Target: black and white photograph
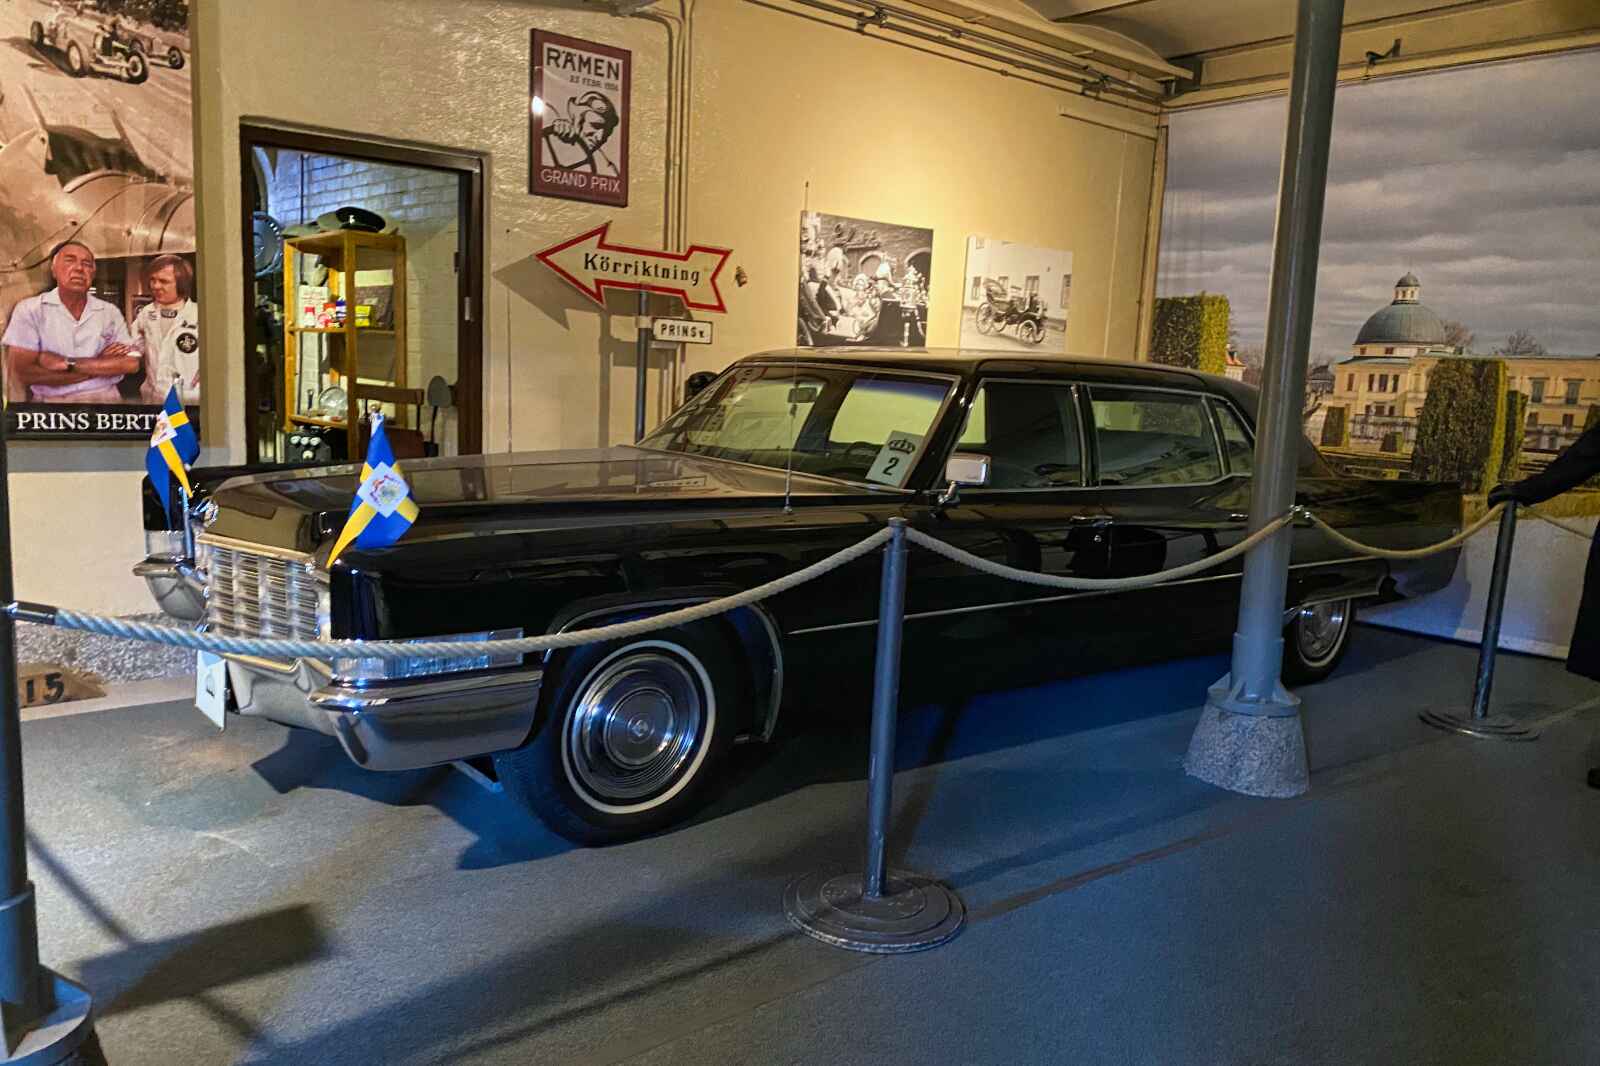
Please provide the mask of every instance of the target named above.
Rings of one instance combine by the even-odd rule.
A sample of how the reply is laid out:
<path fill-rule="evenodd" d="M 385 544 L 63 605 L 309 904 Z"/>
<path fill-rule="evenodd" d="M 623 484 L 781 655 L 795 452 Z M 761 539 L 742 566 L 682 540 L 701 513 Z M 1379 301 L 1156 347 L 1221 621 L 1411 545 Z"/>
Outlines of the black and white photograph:
<path fill-rule="evenodd" d="M 926 345 L 928 292 L 930 287 L 933 230 L 813 212 L 801 213 L 797 343 L 801 346 L 861 345 L 866 346 L 919 347 Z"/>
<path fill-rule="evenodd" d="M 959 341 L 963 348 L 1002 349 L 1064 353 L 1068 310 L 1071 292 L 1073 252 L 975 236 L 968 238 L 966 279 Z"/>

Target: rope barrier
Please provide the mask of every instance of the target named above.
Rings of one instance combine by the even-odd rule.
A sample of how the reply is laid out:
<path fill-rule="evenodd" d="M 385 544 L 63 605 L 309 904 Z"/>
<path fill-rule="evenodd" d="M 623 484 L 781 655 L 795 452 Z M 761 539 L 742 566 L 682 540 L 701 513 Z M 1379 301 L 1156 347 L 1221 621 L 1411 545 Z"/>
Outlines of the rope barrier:
<path fill-rule="evenodd" d="M 213 652 L 251 655 L 281 659 L 310 659 L 326 661 L 349 659 L 434 659 L 473 658 L 487 654 L 525 654 L 626 638 L 700 620 L 743 607 L 794 588 L 872 552 L 891 538 L 891 531 L 885 528 L 842 550 L 797 571 L 736 594 L 660 614 L 606 626 L 529 637 L 482 641 L 446 641 L 410 642 L 345 640 L 315 641 L 229 636 L 69 610 L 14 603 L 6 611 L 20 620 L 125 638 Z"/>
<path fill-rule="evenodd" d="M 1079 578 L 1051 575 L 1018 569 L 984 559 L 914 529 L 907 529 L 907 537 L 910 541 L 953 561 L 990 575 L 1041 587 L 1076 590 L 1113 591 L 1146 587 L 1180 579 L 1215 567 L 1241 555 L 1294 521 L 1296 511 L 1292 509 L 1237 543 L 1197 561 L 1153 573 L 1122 578 Z"/>
<path fill-rule="evenodd" d="M 527 654 L 627 638 L 697 621 L 745 607 L 799 586 L 870 553 L 892 538 L 887 527 L 813 564 L 745 591 L 671 611 L 606 626 L 527 637 L 481 641 L 298 640 L 224 635 L 30 603 L 13 603 L 4 608 L 16 620 L 215 653 L 326 661 L 353 659 L 460 659 L 492 654 Z M 1457 547 L 1495 520 L 1505 505 L 1494 506 L 1483 517 L 1444 541 L 1418 549 L 1390 549 L 1364 543 L 1342 533 L 1298 504 L 1233 545 L 1197 561 L 1151 573 L 1119 578 L 1068 577 L 1018 569 L 977 556 L 915 529 L 906 529 L 906 539 L 959 564 L 996 577 L 1039 587 L 1083 591 L 1121 591 L 1154 586 L 1210 570 L 1238 557 L 1303 516 L 1323 535 L 1352 551 L 1385 559 L 1419 559 Z M 1534 516 L 1574 535 L 1588 538 L 1590 534 L 1529 507 Z"/>
<path fill-rule="evenodd" d="M 1477 521 L 1443 542 L 1417 549 L 1387 549 L 1357 541 L 1339 531 L 1308 510 L 1301 510 L 1317 529 L 1336 543 L 1348 549 L 1380 558 L 1393 559 L 1419 559 L 1443 552 L 1459 545 L 1497 519 L 1505 505 L 1496 505 Z"/>

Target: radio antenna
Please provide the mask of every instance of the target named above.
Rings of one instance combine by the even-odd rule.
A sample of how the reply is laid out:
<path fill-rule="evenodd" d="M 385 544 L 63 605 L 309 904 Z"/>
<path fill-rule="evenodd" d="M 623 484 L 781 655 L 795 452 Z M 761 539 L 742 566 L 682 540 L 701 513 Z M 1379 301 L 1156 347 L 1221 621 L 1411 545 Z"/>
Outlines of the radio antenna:
<path fill-rule="evenodd" d="M 791 493 L 792 485 L 793 456 L 796 439 L 795 422 L 797 415 L 798 363 L 798 336 L 796 346 L 792 351 L 792 367 L 789 394 L 789 437 L 786 461 L 784 491 L 784 513 L 788 515 L 793 513 Z M 802 230 L 806 222 L 809 211 L 809 179 L 803 185 L 803 201 Z M 806 280 L 804 256 L 802 251 L 800 278 L 800 285 L 803 293 Z"/>

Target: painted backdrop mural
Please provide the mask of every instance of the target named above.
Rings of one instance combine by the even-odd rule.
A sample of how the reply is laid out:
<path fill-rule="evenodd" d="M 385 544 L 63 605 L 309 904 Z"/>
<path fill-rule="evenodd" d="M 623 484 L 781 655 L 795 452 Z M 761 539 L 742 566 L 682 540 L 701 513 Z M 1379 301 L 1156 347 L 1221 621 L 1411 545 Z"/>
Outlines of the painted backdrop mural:
<path fill-rule="evenodd" d="M 1503 361 L 1505 387 L 1524 401 L 1495 474 L 1506 478 L 1535 469 L 1572 441 L 1600 406 L 1600 198 L 1600 52 L 1588 52 L 1348 85 L 1337 96 L 1312 338 L 1308 431 L 1354 470 L 1407 477 L 1426 424 L 1421 412 L 1430 392 L 1472 370 L 1465 360 Z M 1276 196 L 1287 102 L 1281 97 L 1174 113 L 1170 121 L 1170 150 L 1157 295 L 1189 299 L 1203 293 L 1226 297 L 1225 325 L 1239 360 L 1227 368 L 1249 380 L 1262 361 Z"/>
<path fill-rule="evenodd" d="M 7 429 L 16 437 L 149 437 L 161 400 L 175 383 L 186 406 L 198 405 L 201 385 L 195 247 L 188 7 L 185 0 L 86 0 L 70 3 L 14 0 L 0 8 L 0 29 L 10 41 L 0 54 L 0 311 Z"/>

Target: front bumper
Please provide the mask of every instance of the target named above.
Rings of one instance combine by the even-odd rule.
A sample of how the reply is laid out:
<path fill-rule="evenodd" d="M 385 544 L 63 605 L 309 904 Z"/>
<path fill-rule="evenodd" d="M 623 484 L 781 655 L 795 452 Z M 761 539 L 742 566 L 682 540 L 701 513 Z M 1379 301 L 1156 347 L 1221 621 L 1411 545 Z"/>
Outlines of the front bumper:
<path fill-rule="evenodd" d="M 516 668 L 422 678 L 359 687 L 335 683 L 325 663 L 304 660 L 285 661 L 231 655 L 225 656 L 235 709 L 242 715 L 260 717 L 295 727 L 311 729 L 337 738 L 351 759 L 367 769 L 395 771 L 442 764 L 513 748 L 524 742 L 533 727 L 542 677 L 540 668 Z"/>
<path fill-rule="evenodd" d="M 133 574 L 144 579 L 152 595 L 163 613 L 183 621 L 200 621 L 205 615 L 204 586 L 190 563 L 186 560 L 151 555 L 133 567 Z"/>

